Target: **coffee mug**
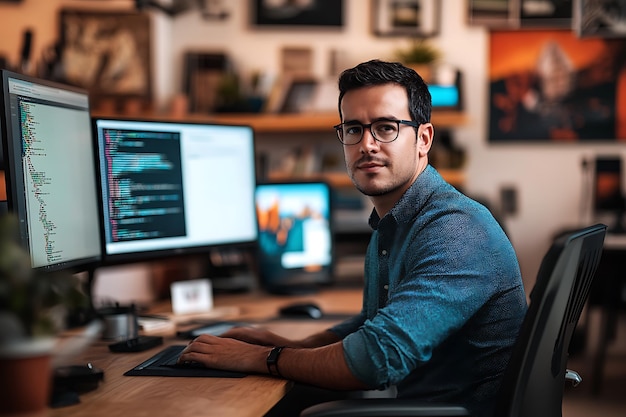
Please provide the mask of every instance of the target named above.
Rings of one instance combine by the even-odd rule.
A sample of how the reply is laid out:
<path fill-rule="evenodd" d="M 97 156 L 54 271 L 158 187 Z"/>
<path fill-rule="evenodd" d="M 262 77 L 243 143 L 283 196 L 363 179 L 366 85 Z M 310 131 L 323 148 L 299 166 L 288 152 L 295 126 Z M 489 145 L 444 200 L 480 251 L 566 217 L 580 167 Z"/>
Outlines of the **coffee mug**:
<path fill-rule="evenodd" d="M 116 306 L 114 307 L 106 307 L 98 310 L 98 313 L 102 318 L 104 326 L 102 338 L 106 340 L 125 340 L 135 338 L 138 336 L 138 321 L 134 306 L 125 307 L 121 306 Z"/>

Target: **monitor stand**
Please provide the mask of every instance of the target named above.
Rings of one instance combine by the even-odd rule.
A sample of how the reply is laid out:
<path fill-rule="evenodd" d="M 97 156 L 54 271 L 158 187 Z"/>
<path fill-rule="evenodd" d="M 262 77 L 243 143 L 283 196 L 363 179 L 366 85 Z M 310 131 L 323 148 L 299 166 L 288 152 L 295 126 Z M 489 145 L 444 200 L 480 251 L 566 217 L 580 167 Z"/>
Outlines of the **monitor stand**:
<path fill-rule="evenodd" d="M 87 305 L 81 308 L 77 308 L 69 311 L 66 320 L 67 327 L 70 328 L 82 327 L 92 321 L 96 316 L 96 311 L 93 302 L 93 285 L 95 274 L 95 267 L 90 267 L 83 271 L 77 274 L 86 274 L 86 277 L 82 277 L 83 291 L 87 298 Z"/>

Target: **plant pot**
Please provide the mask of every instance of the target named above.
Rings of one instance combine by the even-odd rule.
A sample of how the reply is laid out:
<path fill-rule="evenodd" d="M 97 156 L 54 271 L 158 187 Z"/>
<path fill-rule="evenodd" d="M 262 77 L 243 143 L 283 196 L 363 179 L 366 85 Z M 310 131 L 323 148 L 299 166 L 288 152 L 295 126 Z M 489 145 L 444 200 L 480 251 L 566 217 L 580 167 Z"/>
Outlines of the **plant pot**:
<path fill-rule="evenodd" d="M 16 341 L 6 344 L 0 345 L 0 386 L 3 396 L 3 400 L 0 406 L 0 415 L 26 415 L 33 416 L 41 414 L 45 415 L 49 402 L 51 390 L 51 363 L 52 353 L 55 343 L 55 338 L 32 339 Z"/>
<path fill-rule="evenodd" d="M 430 64 L 406 64 L 407 67 L 411 68 L 417 72 L 422 78 L 426 83 L 430 83 L 432 80 L 432 65 Z"/>

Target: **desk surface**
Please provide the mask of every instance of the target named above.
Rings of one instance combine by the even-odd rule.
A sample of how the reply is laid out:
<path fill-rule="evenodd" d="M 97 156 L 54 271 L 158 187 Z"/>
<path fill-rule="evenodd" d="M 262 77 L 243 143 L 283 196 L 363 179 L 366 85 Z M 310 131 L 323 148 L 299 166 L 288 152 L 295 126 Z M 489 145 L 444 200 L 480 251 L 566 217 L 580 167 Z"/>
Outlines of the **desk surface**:
<path fill-rule="evenodd" d="M 174 416 L 178 417 L 197 416 L 262 416 L 288 392 L 291 387 L 290 381 L 259 375 L 252 375 L 240 378 L 128 377 L 122 374 L 163 348 L 162 346 L 138 353 L 111 353 L 108 349 L 109 342 L 99 341 L 77 358 L 77 363 L 91 363 L 105 372 L 104 380 L 97 390 L 81 395 L 81 404 L 51 410 L 49 415 L 54 417 L 91 416 Z M 290 338 L 303 337 L 329 327 L 335 321 L 321 320 L 273 320 L 280 306 L 297 301 L 314 300 L 327 313 L 355 313 L 361 309 L 361 289 L 329 289 L 310 296 L 286 297 L 272 296 L 262 293 L 218 296 L 214 299 L 216 307 L 238 306 L 240 313 L 236 319 L 266 321 L 261 325 Z M 187 343 L 171 335 L 165 337 L 165 345 Z M 169 307 L 166 303 L 158 308 L 162 311 Z"/>

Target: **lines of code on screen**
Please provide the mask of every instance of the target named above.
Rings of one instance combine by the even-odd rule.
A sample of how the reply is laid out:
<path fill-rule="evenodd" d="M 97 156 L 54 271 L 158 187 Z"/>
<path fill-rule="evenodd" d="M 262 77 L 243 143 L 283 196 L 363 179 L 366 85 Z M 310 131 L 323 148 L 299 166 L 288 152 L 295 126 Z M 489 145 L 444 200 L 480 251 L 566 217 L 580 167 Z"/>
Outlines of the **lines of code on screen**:
<path fill-rule="evenodd" d="M 85 157 L 92 155 L 89 114 L 87 110 L 49 103 L 20 97 L 17 101 L 21 144 L 21 158 L 25 211 L 21 216 L 26 219 L 29 250 L 33 267 L 42 267 L 92 256 L 99 252 L 98 222 L 95 189 L 93 161 Z"/>
<path fill-rule="evenodd" d="M 181 162 L 180 134 L 176 132 L 163 132 L 113 129 L 103 129 L 105 141 L 106 186 L 109 197 L 109 222 L 106 240 L 114 242 L 183 236 L 186 234 Z"/>

